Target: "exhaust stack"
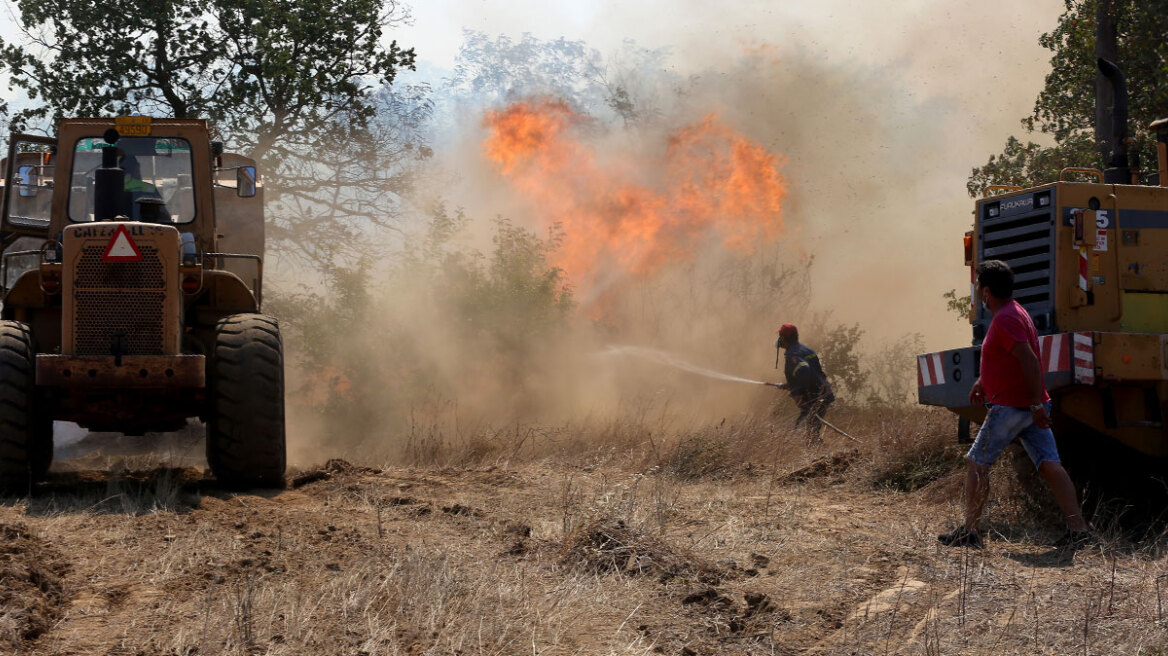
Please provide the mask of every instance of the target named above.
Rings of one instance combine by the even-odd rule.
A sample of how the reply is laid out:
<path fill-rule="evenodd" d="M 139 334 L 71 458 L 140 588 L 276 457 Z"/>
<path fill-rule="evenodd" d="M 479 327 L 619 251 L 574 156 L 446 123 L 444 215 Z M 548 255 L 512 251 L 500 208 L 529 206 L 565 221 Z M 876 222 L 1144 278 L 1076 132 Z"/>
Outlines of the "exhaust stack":
<path fill-rule="evenodd" d="M 1104 179 L 1106 184 L 1132 184 L 1132 174 L 1128 159 L 1127 144 L 1128 99 L 1125 76 L 1113 62 L 1101 57 L 1097 59 L 1098 68 L 1110 83 L 1113 90 L 1114 104 L 1113 108 L 1111 137 L 1107 144 L 1110 157 L 1104 172 Z"/>
<path fill-rule="evenodd" d="M 95 171 L 94 221 L 113 221 L 121 208 L 121 203 L 124 186 L 124 171 L 120 167 L 118 161 L 118 152 L 115 146 L 119 136 L 115 129 L 108 129 L 103 137 L 108 145 L 102 149 L 102 166 Z"/>
<path fill-rule="evenodd" d="M 1153 122 L 1149 127 L 1156 135 L 1157 144 L 1158 178 L 1156 184 L 1160 186 L 1168 186 L 1168 118 L 1162 118 Z"/>

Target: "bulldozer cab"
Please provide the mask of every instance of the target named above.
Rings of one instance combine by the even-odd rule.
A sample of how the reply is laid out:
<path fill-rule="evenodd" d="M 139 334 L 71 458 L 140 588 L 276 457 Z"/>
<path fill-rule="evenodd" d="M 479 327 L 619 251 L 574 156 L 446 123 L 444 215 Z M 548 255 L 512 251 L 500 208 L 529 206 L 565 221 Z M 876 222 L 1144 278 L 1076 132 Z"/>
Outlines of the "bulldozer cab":
<path fill-rule="evenodd" d="M 5 194 L 2 219 L 5 233 L 43 237 L 58 234 L 70 224 L 97 221 L 97 176 L 107 149 L 114 149 L 115 165 L 123 171 L 124 183 L 117 200 L 116 215 L 127 220 L 182 226 L 184 231 L 196 233 L 208 250 L 216 244 L 216 204 L 232 210 L 230 197 L 253 198 L 261 191 L 254 161 L 238 155 L 223 155 L 220 144 L 211 143 L 206 121 L 125 117 L 103 120 L 69 119 L 62 122 L 57 138 L 18 134 L 12 135 L 4 168 L 6 188 L 14 192 Z"/>
<path fill-rule="evenodd" d="M 65 228 L 107 219 L 173 226 L 199 254 L 216 254 L 204 267 L 231 273 L 242 280 L 258 303 L 262 294 L 262 260 L 264 253 L 263 190 L 254 160 L 222 151 L 222 145 L 211 141 L 208 126 L 203 120 L 157 119 L 137 116 L 108 119 L 67 119 L 60 124 L 57 138 L 13 133 L 2 169 L 4 177 L 0 207 L 0 245 L 5 249 L 0 274 L 0 289 L 8 291 L 21 274 L 36 265 L 35 251 L 44 240 L 60 241 Z M 107 150 L 113 149 L 112 164 L 122 171 L 109 217 L 98 217 L 98 178 Z"/>
<path fill-rule="evenodd" d="M 125 117 L 114 119 L 64 119 L 56 139 L 27 134 L 12 134 L 4 167 L 6 193 L 2 210 L 2 227 L 6 237 L 47 237 L 59 235 L 68 225 L 95 221 L 97 205 L 97 172 L 102 167 L 105 148 L 113 148 L 117 166 L 123 171 L 124 183 L 118 194 L 116 216 L 133 221 L 180 226 L 182 232 L 193 232 L 204 251 L 214 251 L 219 235 L 234 235 L 238 217 L 256 206 L 235 201 L 262 195 L 254 161 L 243 156 L 222 153 L 221 145 L 211 143 L 206 121 Z M 244 252 L 263 255 L 262 239 L 249 239 Z M 228 224 L 217 230 L 216 216 L 226 214 Z"/>

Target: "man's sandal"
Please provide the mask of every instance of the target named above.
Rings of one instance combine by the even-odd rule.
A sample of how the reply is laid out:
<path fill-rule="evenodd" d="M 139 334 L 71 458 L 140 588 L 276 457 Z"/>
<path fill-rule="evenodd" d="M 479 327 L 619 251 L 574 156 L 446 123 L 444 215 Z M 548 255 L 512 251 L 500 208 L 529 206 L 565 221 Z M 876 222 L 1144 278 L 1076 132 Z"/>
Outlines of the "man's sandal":
<path fill-rule="evenodd" d="M 961 526 L 946 534 L 939 535 L 937 538 L 940 543 L 946 546 L 965 546 L 975 548 L 979 548 L 983 546 L 983 542 L 979 534 L 975 531 L 970 531 L 963 526 Z"/>

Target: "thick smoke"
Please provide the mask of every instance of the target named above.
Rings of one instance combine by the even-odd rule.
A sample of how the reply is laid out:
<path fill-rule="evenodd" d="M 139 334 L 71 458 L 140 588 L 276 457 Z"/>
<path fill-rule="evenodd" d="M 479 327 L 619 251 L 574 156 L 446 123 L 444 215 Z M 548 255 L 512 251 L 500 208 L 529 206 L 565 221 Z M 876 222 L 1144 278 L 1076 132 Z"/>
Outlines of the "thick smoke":
<path fill-rule="evenodd" d="M 492 40 L 473 33 L 449 85 L 439 92 L 433 158 L 415 190 L 413 219 L 373 249 L 385 256 L 332 275 L 311 293 L 287 298 L 292 328 L 294 461 L 345 452 L 374 459 L 423 458 L 449 444 L 470 443 L 515 425 L 606 424 L 655 416 L 663 429 L 787 407 L 771 388 L 700 374 L 700 369 L 751 380 L 775 380 L 773 332 L 781 322 L 795 322 L 812 347 L 859 359 L 875 375 L 910 380 L 914 361 L 875 362 L 892 342 L 939 349 L 967 341 L 969 328 L 946 311 L 941 292 L 968 285 L 959 243 L 970 222 L 971 201 L 963 197 L 964 172 L 994 146 L 963 123 L 966 112 L 954 96 L 919 94 L 895 68 L 828 62 L 793 47 L 748 46 L 710 58 L 694 76 L 672 73 L 669 53 L 626 47 L 608 60 L 576 43 Z M 572 146 L 556 160 L 515 163 L 495 153 L 499 117 L 524 106 L 550 108 Z M 717 187 L 706 166 L 736 151 L 754 153 L 776 191 L 745 206 Z M 628 214 L 664 213 L 666 231 L 631 234 L 633 223 L 603 224 L 605 213 Z M 695 141 L 695 155 L 680 168 L 668 155 L 689 130 L 713 125 L 721 138 Z M 824 343 L 847 334 L 840 327 L 854 324 L 865 333 L 857 344 Z M 715 208 L 696 224 L 687 213 L 695 198 Z M 551 178 L 515 173 L 521 166 L 562 169 Z M 611 198 L 614 180 L 645 195 Z M 508 66 L 520 46 L 527 55 L 520 73 Z M 747 230 L 729 235 L 724 228 L 737 220 Z M 853 390 L 852 402 L 865 403 L 867 390 Z"/>

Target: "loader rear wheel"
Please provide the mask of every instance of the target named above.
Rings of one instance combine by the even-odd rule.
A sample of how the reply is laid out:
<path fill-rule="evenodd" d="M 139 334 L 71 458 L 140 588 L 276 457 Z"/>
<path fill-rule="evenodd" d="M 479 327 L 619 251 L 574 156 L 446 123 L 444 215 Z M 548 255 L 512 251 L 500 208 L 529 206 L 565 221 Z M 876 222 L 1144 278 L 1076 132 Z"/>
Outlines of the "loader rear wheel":
<path fill-rule="evenodd" d="M 0 488 L 12 492 L 24 492 L 32 482 L 44 477 L 52 462 L 52 423 L 35 385 L 35 353 L 31 331 L 28 324 L 3 319 L 0 323 Z"/>
<path fill-rule="evenodd" d="M 214 346 L 208 362 L 207 459 L 212 472 L 219 482 L 230 487 L 283 487 L 286 454 L 285 447 L 284 382 L 282 342 L 277 321 L 272 317 L 256 314 L 236 314 L 220 320 L 214 329 Z"/>
<path fill-rule="evenodd" d="M 958 417 L 957 436 L 957 444 L 965 444 L 972 443 L 971 430 L 971 420 L 962 417 Z"/>

